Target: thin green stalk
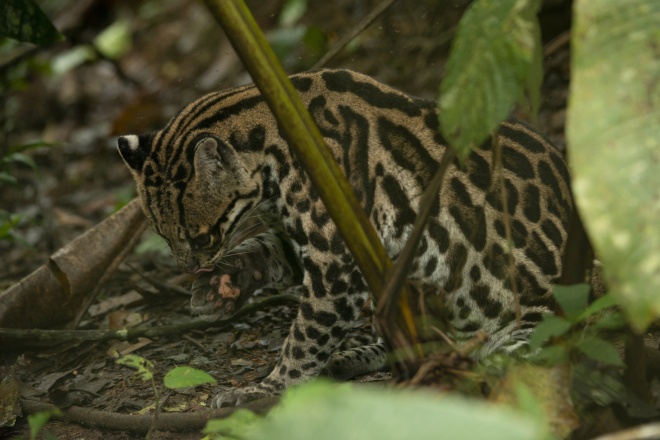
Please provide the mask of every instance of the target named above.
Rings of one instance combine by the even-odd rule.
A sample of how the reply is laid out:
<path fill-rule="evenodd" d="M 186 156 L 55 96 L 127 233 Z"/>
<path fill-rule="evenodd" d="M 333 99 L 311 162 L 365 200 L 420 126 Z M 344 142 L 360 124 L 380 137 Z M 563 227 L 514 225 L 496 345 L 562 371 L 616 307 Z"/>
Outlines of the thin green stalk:
<path fill-rule="evenodd" d="M 317 128 L 257 25 L 243 1 L 237 0 L 205 0 L 206 5 L 223 28 L 280 124 L 290 146 L 294 150 L 340 231 L 369 285 L 377 296 L 382 289 L 385 275 L 391 271 L 392 264 L 374 229 Z"/>

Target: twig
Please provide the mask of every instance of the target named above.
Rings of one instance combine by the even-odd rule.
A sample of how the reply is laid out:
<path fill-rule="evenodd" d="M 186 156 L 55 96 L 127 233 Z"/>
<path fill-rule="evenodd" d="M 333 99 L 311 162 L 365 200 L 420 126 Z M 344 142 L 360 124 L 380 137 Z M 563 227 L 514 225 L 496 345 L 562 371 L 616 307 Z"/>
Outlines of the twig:
<path fill-rule="evenodd" d="M 502 163 L 502 149 L 499 140 L 499 131 L 498 129 L 492 138 L 493 160 L 494 161 L 493 168 L 494 169 L 493 178 L 496 178 L 498 169 L 500 174 L 500 188 L 503 211 L 503 220 L 505 231 L 505 235 L 508 247 L 507 251 L 509 275 L 509 279 L 511 283 L 511 288 L 514 298 L 514 306 L 516 322 L 517 327 L 520 328 L 522 324 L 522 314 L 520 300 L 520 296 L 517 284 L 516 276 L 515 259 L 513 253 L 514 248 L 511 229 L 511 218 L 508 205 L 508 197 L 506 189 L 504 171 Z"/>
<path fill-rule="evenodd" d="M 175 293 L 180 295 L 189 297 L 191 296 L 191 292 L 187 290 L 180 287 L 164 283 L 161 282 L 143 273 L 136 268 L 129 264 L 127 264 L 129 268 L 145 281 L 158 290 L 168 292 Z"/>
<path fill-rule="evenodd" d="M 187 341 L 191 343 L 197 347 L 204 352 L 209 352 L 209 349 L 198 341 L 188 335 L 183 335 L 182 338 Z"/>
<path fill-rule="evenodd" d="M 313 65 L 312 69 L 318 69 L 324 66 L 338 54 L 343 49 L 358 35 L 362 32 L 377 18 L 397 0 L 385 0 L 380 3 L 367 15 L 354 26 L 352 30 L 331 47 L 329 51 L 318 61 Z"/>
<path fill-rule="evenodd" d="M 396 329 L 391 329 L 389 323 L 394 322 L 395 304 L 398 299 L 406 300 L 403 290 L 413 260 L 417 253 L 419 243 L 426 227 L 427 220 L 434 208 L 439 202 L 439 194 L 442 182 L 447 169 L 454 159 L 456 153 L 453 149 L 448 147 L 444 151 L 437 171 L 420 199 L 419 210 L 411 234 L 386 281 L 380 297 L 374 318 L 374 323 L 378 332 L 385 340 L 387 344 L 402 354 L 394 365 L 395 370 L 400 378 L 406 378 L 416 373 L 412 363 L 415 359 L 420 357 L 416 324 L 411 310 L 405 306 L 400 309 L 401 316 L 405 317 L 406 332 L 402 333 Z"/>
<path fill-rule="evenodd" d="M 417 253 L 419 243 L 425 230 L 427 221 L 436 204 L 439 203 L 439 194 L 442 182 L 447 169 L 454 159 L 456 154 L 454 150 L 449 147 L 445 149 L 436 173 L 427 188 L 422 195 L 419 205 L 419 211 L 414 224 L 412 232 L 397 260 L 390 275 L 387 280 L 383 289 L 382 298 L 377 308 L 376 316 L 387 318 L 394 305 L 397 294 L 399 293 L 409 271 L 413 260 Z"/>
<path fill-rule="evenodd" d="M 245 408 L 258 413 L 265 413 L 277 403 L 278 397 L 269 397 L 252 402 L 240 407 L 221 408 L 212 410 L 205 410 L 187 413 L 163 413 L 159 415 L 155 430 L 177 432 L 198 431 L 203 428 L 208 420 L 228 417 L 240 408 Z M 148 432 L 154 420 L 152 415 L 128 415 L 108 412 L 73 406 L 67 409 L 62 409 L 62 416 L 53 416 L 53 419 L 61 420 L 91 426 L 100 429 L 118 430 L 143 433 Z M 21 404 L 25 413 L 31 414 L 54 409 L 54 405 L 26 399 L 21 399 Z"/>
<path fill-rule="evenodd" d="M 557 51 L 561 48 L 566 45 L 570 42 L 570 38 L 571 36 L 570 31 L 565 31 L 557 36 L 544 46 L 543 53 L 544 58 L 550 57 Z"/>
<path fill-rule="evenodd" d="M 414 386 L 419 385 L 430 372 L 436 368 L 443 365 L 443 362 L 439 359 L 432 359 L 423 363 L 418 370 L 412 379 L 405 385 L 410 385 Z"/>
<path fill-rule="evenodd" d="M 444 331 L 432 325 L 431 330 L 434 332 L 455 352 L 459 352 L 459 349 Z"/>
<path fill-rule="evenodd" d="M 76 341 L 102 341 L 114 339 L 127 340 L 142 337 L 152 338 L 182 334 L 194 330 L 203 330 L 209 328 L 223 328 L 248 315 L 263 308 L 278 305 L 294 302 L 299 303 L 299 297 L 289 294 L 280 294 L 261 299 L 245 306 L 229 318 L 212 322 L 196 319 L 182 324 L 154 327 L 137 327 L 114 331 L 96 330 L 70 330 L 14 329 L 0 328 L 0 339 L 16 341 L 21 341 L 21 346 L 25 347 L 26 343 L 34 345 L 52 344 L 53 342 Z M 8 344 L 4 344 L 2 348 L 7 348 Z"/>

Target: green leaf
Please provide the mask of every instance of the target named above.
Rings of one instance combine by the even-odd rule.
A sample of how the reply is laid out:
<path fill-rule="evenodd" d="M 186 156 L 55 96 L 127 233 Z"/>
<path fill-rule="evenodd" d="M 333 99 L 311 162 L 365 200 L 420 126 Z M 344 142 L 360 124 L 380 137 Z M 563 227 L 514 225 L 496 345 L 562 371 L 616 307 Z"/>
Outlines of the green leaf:
<path fill-rule="evenodd" d="M 280 26 L 284 27 L 288 27 L 292 26 L 297 23 L 304 14 L 307 8 L 307 0 L 286 0 L 283 6 L 279 16 L 279 22 Z"/>
<path fill-rule="evenodd" d="M 173 389 L 185 388 L 210 383 L 216 383 L 216 380 L 210 375 L 204 371 L 188 366 L 180 366 L 169 371 L 164 378 L 164 384 L 166 388 Z"/>
<path fill-rule="evenodd" d="M 641 331 L 660 315 L 660 171 L 660 67 L 659 44 L 660 3 L 656 0 L 578 0 L 574 4 L 575 24 L 572 33 L 572 76 L 567 122 L 568 155 L 572 171 L 575 200 L 597 254 L 602 262 L 607 285 L 635 329 Z"/>
<path fill-rule="evenodd" d="M 55 28 L 48 18 L 33 0 L 2 0 L 0 3 L 0 37 L 7 37 L 24 42 L 30 42 L 38 45 L 53 43 L 61 40 L 64 38 Z"/>
<path fill-rule="evenodd" d="M 20 152 L 24 152 L 28 150 L 45 147 L 55 147 L 60 145 L 60 143 L 55 143 L 40 141 L 36 141 L 16 146 L 10 148 L 9 151 L 10 154 Z"/>
<path fill-rule="evenodd" d="M 137 375 L 140 376 L 143 381 L 148 381 L 153 379 L 153 374 L 154 364 L 150 361 L 143 357 L 131 354 L 123 356 L 116 360 L 117 364 L 123 365 L 137 370 Z"/>
<path fill-rule="evenodd" d="M 538 83 L 538 77 L 529 78 L 530 72 L 538 76 L 538 69 L 529 69 L 538 56 L 540 31 L 536 13 L 539 6 L 539 0 L 476 0 L 461 19 L 446 67 L 446 73 L 440 87 L 440 96 L 438 104 L 440 124 L 443 134 L 463 159 L 467 156 L 472 146 L 483 142 L 509 114 L 526 83 L 532 86 Z"/>
<path fill-rule="evenodd" d="M 29 156 L 23 153 L 17 153 L 19 152 L 8 155 L 4 158 L 7 163 L 21 163 L 33 169 L 37 169 L 37 166 L 33 159 Z"/>
<path fill-rule="evenodd" d="M 6 211 L 0 209 L 0 239 L 11 238 L 11 232 L 17 224 L 18 224 L 22 217 L 16 214 L 10 214 Z"/>
<path fill-rule="evenodd" d="M 131 34 L 128 25 L 125 21 L 118 20 L 106 28 L 95 37 L 94 43 L 99 52 L 108 58 L 116 60 L 120 58 L 130 50 L 132 43 Z"/>
<path fill-rule="evenodd" d="M 542 348 L 539 352 L 533 354 L 530 360 L 543 364 L 550 365 L 555 365 L 569 361 L 569 352 L 566 346 L 562 345 L 552 345 L 547 347 Z"/>
<path fill-rule="evenodd" d="M 354 387 L 344 384 L 338 386 L 316 381 L 288 391 L 280 405 L 268 414 L 247 437 L 248 439 L 295 440 L 377 439 L 381 440 L 414 438 L 420 440 L 444 438 L 451 439 L 527 440 L 540 439 L 545 427 L 529 416 L 506 408 L 453 396 L 421 392 L 412 392 Z"/>
<path fill-rule="evenodd" d="M 222 438 L 244 438 L 254 429 L 255 423 L 260 420 L 260 417 L 252 411 L 245 409 L 238 409 L 228 417 L 223 419 L 217 419 L 209 420 L 204 428 L 203 433 L 209 435 L 222 435 Z"/>
<path fill-rule="evenodd" d="M 567 286 L 553 285 L 553 294 L 565 315 L 568 320 L 575 321 L 583 313 L 588 304 L 590 287 L 589 284 L 579 284 Z"/>
<path fill-rule="evenodd" d="M 576 343 L 576 348 L 577 348 L 588 357 L 593 360 L 618 367 L 623 367 L 625 366 L 618 352 L 610 342 L 595 336 L 585 336 Z"/>
<path fill-rule="evenodd" d="M 620 330 L 626 327 L 627 323 L 624 317 L 621 313 L 617 311 L 598 318 L 593 327 L 596 330 L 602 330 L 607 331 Z"/>
<path fill-rule="evenodd" d="M 536 326 L 530 337 L 530 348 L 533 352 L 542 346 L 551 338 L 560 336 L 566 333 L 571 328 L 572 323 L 564 318 L 549 314 L 543 315 L 543 321 Z"/>
<path fill-rule="evenodd" d="M 51 63 L 53 72 L 56 75 L 61 75 L 86 62 L 97 58 L 97 54 L 90 45 L 76 45 L 70 49 L 60 53 L 53 58 Z"/>
<path fill-rule="evenodd" d="M 38 412 L 34 414 L 28 416 L 28 422 L 30 429 L 30 438 L 34 440 L 45 425 L 49 421 L 51 417 L 56 416 L 62 416 L 62 412 L 58 408 L 53 408 L 53 409 L 45 411 Z"/>
<path fill-rule="evenodd" d="M 584 320 L 584 319 L 597 313 L 607 308 L 612 307 L 616 305 L 616 299 L 613 294 L 608 293 L 592 302 L 579 316 L 578 321 Z"/>
<path fill-rule="evenodd" d="M 8 173 L 3 171 L 0 171 L 0 182 L 2 182 L 8 184 L 14 185 L 18 183 L 17 179 L 15 177 Z"/>

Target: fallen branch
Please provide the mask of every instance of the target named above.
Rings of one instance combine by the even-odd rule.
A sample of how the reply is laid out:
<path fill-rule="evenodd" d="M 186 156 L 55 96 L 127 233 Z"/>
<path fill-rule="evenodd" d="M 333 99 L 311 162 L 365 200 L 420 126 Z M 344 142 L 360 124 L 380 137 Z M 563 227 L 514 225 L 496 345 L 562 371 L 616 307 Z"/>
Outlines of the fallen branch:
<path fill-rule="evenodd" d="M 208 420 L 228 417 L 239 409 L 247 409 L 260 414 L 265 413 L 277 403 L 279 397 L 269 397 L 252 402 L 240 407 L 234 407 L 205 410 L 187 413 L 163 413 L 159 414 L 155 430 L 160 431 L 173 431 L 177 432 L 198 431 L 202 429 Z M 62 416 L 52 416 L 52 419 L 92 426 L 97 429 L 117 430 L 144 433 L 148 432 L 154 420 L 153 415 L 133 415 L 114 413 L 73 406 L 67 409 L 62 409 Z M 56 407 L 51 404 L 21 398 L 21 403 L 24 413 L 29 414 L 52 410 Z"/>
<path fill-rule="evenodd" d="M 74 341 L 102 341 L 114 339 L 123 340 L 129 340 L 141 337 L 151 338 L 175 335 L 179 335 L 194 330 L 204 330 L 210 328 L 220 328 L 228 326 L 240 319 L 258 310 L 272 306 L 299 302 L 299 298 L 291 294 L 279 294 L 258 300 L 251 304 L 246 305 L 230 318 L 214 321 L 203 320 L 197 318 L 185 323 L 167 326 L 151 327 L 136 327 L 113 331 L 101 330 L 66 330 L 18 329 L 0 328 L 0 339 L 7 341 L 21 341 L 21 347 L 28 345 L 49 345 L 55 342 Z M 4 344 L 0 350 L 7 348 L 8 344 Z"/>

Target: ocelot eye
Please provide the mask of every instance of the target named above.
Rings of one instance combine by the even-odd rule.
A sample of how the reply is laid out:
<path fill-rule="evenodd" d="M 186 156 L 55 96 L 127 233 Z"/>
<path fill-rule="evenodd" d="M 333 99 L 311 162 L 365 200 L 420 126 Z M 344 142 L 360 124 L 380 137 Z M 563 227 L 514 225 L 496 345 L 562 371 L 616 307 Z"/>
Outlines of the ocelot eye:
<path fill-rule="evenodd" d="M 210 234 L 204 234 L 190 239 L 191 244 L 194 249 L 202 249 L 207 248 L 211 246 L 213 242 L 212 238 Z"/>

